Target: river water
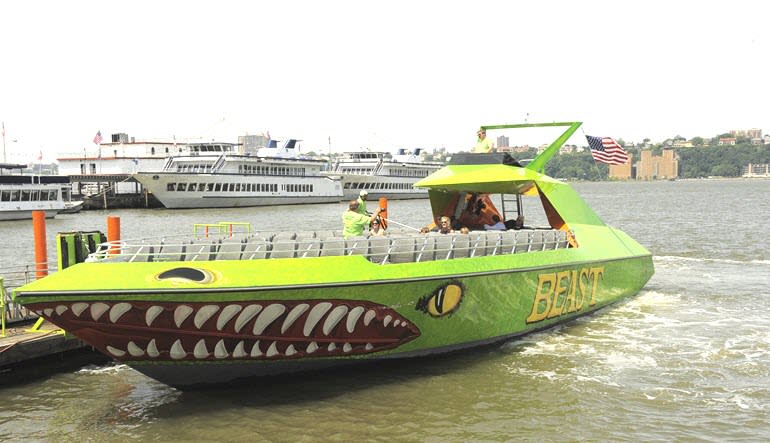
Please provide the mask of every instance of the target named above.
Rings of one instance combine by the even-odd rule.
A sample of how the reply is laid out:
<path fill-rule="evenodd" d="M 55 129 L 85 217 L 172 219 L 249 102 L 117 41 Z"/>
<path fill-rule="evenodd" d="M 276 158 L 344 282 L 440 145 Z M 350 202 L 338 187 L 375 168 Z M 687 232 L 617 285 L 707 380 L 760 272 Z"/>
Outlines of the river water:
<path fill-rule="evenodd" d="M 770 254 L 766 222 L 770 219 L 770 180 L 703 180 L 693 181 L 626 183 L 579 183 L 574 186 L 606 222 L 627 232 L 653 252 L 656 273 L 639 295 L 564 326 L 499 345 L 456 355 L 250 381 L 236 386 L 185 392 L 174 390 L 113 362 L 94 364 L 0 387 L 0 441 L 276 441 L 280 442 L 417 441 L 433 442 L 500 441 L 768 441 L 770 432 Z M 48 238 L 58 231 L 105 229 L 106 215 L 120 215 L 124 239 L 192 231 L 192 223 L 246 221 L 263 230 L 285 225 L 298 229 L 337 227 L 343 204 L 222 210 L 136 210 L 92 211 L 48 220 Z M 0 266 L 33 261 L 30 222 L 0 224 L 7 245 L 0 253 Z M 429 217 L 426 201 L 391 201 L 390 218 L 418 227 Z"/>

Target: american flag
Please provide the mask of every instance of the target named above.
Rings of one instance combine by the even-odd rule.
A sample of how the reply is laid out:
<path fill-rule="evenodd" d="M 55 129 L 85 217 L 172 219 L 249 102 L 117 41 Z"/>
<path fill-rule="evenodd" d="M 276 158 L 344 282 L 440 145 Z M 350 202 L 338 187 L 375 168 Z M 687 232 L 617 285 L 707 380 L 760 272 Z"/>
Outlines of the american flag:
<path fill-rule="evenodd" d="M 99 145 L 101 144 L 102 140 L 102 136 L 100 130 L 96 133 L 96 134 L 93 140 L 93 143 Z"/>
<path fill-rule="evenodd" d="M 626 164 L 629 160 L 628 154 L 612 137 L 596 137 L 586 135 L 592 155 L 595 161 L 612 165 Z"/>

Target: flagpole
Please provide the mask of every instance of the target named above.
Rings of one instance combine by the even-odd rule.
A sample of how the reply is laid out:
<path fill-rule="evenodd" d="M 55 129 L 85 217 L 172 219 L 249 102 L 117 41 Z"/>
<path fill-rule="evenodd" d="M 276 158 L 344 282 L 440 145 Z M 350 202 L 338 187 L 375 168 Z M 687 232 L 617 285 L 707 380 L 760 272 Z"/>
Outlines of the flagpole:
<path fill-rule="evenodd" d="M 3 163 L 7 163 L 6 152 L 6 140 L 5 133 L 4 122 L 2 122 L 2 129 L 3 149 Z"/>

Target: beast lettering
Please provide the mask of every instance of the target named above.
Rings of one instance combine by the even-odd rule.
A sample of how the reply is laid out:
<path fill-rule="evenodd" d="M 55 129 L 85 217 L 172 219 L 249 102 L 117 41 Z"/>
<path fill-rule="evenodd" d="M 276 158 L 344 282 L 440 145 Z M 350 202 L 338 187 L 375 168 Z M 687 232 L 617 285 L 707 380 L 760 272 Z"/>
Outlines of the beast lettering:
<path fill-rule="evenodd" d="M 596 304 L 596 295 L 600 278 L 603 278 L 604 266 L 577 270 L 556 272 L 538 275 L 538 283 L 531 313 L 526 319 L 526 323 L 532 323 L 561 316 L 562 315 L 582 310 L 585 304 L 592 306 Z"/>

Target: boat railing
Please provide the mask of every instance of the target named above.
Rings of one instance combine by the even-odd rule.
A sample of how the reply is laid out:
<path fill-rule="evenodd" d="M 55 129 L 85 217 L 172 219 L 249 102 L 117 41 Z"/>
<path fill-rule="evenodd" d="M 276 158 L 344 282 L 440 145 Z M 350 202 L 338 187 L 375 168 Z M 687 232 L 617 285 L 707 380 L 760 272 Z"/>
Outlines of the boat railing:
<path fill-rule="evenodd" d="M 238 260 L 298 258 L 359 255 L 378 265 L 455 259 L 485 256 L 494 256 L 571 248 L 569 237 L 573 236 L 571 232 L 551 229 L 523 229 L 503 231 L 472 231 L 468 234 L 456 233 L 449 234 L 431 233 L 426 234 L 408 233 L 395 233 L 385 236 L 362 236 L 344 239 L 339 231 L 293 232 L 257 232 L 244 235 L 225 235 L 193 238 L 171 237 L 158 241 L 132 242 L 124 241 L 103 244 L 97 253 L 91 254 L 86 261 L 95 262 L 111 261 L 132 262 Z"/>

